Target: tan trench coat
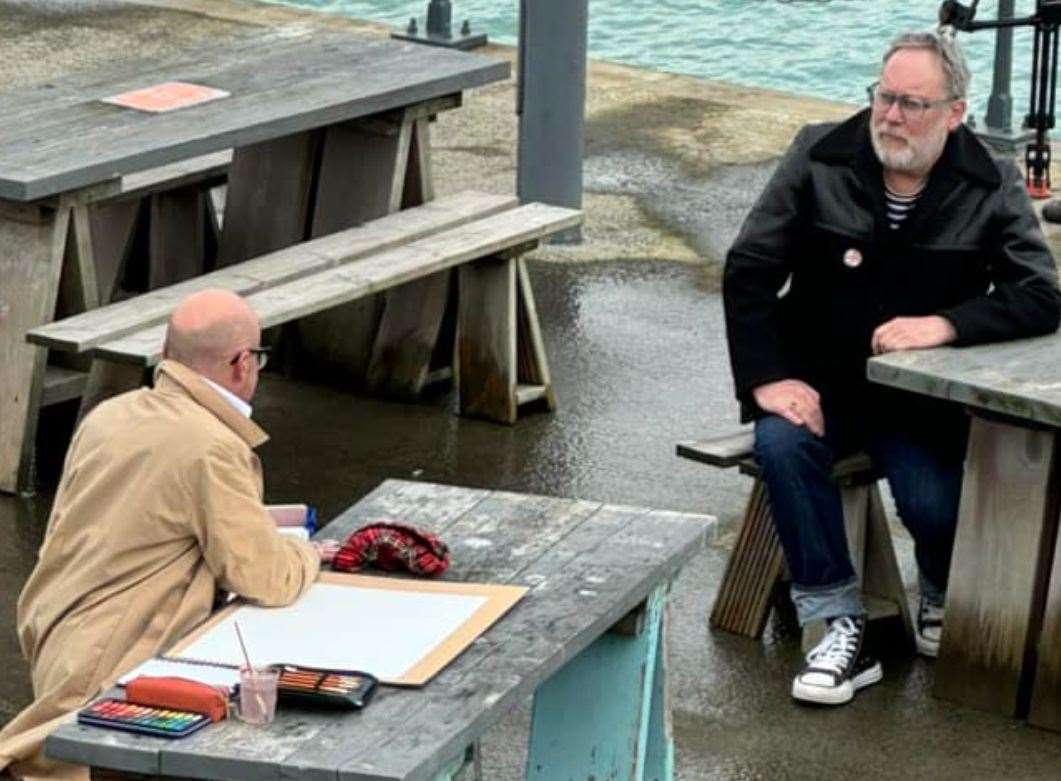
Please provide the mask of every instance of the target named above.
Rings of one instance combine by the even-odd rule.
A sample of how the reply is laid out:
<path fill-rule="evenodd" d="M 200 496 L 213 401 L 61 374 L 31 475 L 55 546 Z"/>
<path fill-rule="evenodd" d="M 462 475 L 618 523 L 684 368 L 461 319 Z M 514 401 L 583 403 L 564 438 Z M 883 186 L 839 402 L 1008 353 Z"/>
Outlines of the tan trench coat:
<path fill-rule="evenodd" d="M 154 389 L 143 388 L 106 401 L 88 415 L 73 438 L 38 561 L 19 599 L 17 621 L 21 648 L 30 664 L 35 701 L 0 731 L 0 765 L 17 777 L 88 778 L 84 768 L 46 761 L 40 753 L 41 741 L 54 726 L 126 671 L 167 648 L 210 614 L 217 588 L 231 591 L 267 606 L 287 605 L 303 594 L 318 574 L 319 559 L 308 543 L 279 535 L 262 502 L 261 464 L 251 449 L 265 442 L 268 436 L 188 368 L 168 360 L 159 365 Z"/>

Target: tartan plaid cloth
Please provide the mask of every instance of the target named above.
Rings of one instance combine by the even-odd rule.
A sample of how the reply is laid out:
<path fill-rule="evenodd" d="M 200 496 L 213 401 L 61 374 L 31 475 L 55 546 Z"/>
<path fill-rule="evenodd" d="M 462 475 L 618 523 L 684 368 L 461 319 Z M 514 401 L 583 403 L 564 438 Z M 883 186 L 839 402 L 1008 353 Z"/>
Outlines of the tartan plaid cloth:
<path fill-rule="evenodd" d="M 448 547 L 435 535 L 406 524 L 387 520 L 383 520 L 366 525 L 351 533 L 332 562 L 332 569 L 340 571 L 356 571 L 372 564 L 385 571 L 404 570 L 417 575 L 433 576 L 442 574 L 448 567 L 450 559 Z"/>

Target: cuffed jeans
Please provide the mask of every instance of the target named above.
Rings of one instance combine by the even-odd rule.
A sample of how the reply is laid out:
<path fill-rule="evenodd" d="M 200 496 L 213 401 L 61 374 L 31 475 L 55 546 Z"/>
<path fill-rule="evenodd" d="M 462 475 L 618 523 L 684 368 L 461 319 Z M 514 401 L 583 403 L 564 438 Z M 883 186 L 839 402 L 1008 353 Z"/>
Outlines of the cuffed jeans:
<path fill-rule="evenodd" d="M 865 613 L 848 549 L 839 488 L 830 478 L 835 459 L 851 451 L 851 431 L 838 430 L 836 421 L 826 418 L 826 434 L 823 438 L 778 416 L 768 415 L 757 420 L 755 427 L 755 452 L 769 496 L 773 517 L 792 577 L 791 591 L 800 624 L 843 615 L 860 615 Z M 882 431 L 861 435 L 854 441 L 864 449 L 888 481 L 901 519 L 913 537 L 923 597 L 941 604 L 945 593 L 960 497 L 967 424 L 951 415 L 940 425 L 924 424 L 899 431 Z"/>

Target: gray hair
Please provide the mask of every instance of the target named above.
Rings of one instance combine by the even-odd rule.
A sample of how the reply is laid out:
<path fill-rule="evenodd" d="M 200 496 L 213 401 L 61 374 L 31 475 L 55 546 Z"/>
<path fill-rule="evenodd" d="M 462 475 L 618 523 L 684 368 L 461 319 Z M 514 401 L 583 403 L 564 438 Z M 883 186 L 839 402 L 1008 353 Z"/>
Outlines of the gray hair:
<path fill-rule="evenodd" d="M 903 34 L 894 39 L 882 60 L 882 64 L 886 64 L 897 51 L 908 49 L 928 50 L 936 54 L 943 70 L 948 97 L 955 100 L 966 99 L 971 76 L 966 60 L 954 36 L 953 27 L 943 27 L 938 34 L 933 32 L 920 32 Z"/>

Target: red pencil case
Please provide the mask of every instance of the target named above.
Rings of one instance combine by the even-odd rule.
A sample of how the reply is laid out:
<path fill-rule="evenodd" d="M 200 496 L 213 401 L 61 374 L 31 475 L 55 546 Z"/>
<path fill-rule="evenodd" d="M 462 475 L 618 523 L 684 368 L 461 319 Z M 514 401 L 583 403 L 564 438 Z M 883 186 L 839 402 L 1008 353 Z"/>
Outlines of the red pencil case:
<path fill-rule="evenodd" d="M 199 682 L 177 677 L 163 677 L 139 676 L 126 683 L 126 700 L 134 704 L 200 713 L 205 715 L 215 722 L 226 719 L 228 711 L 228 697 L 221 689 Z"/>

